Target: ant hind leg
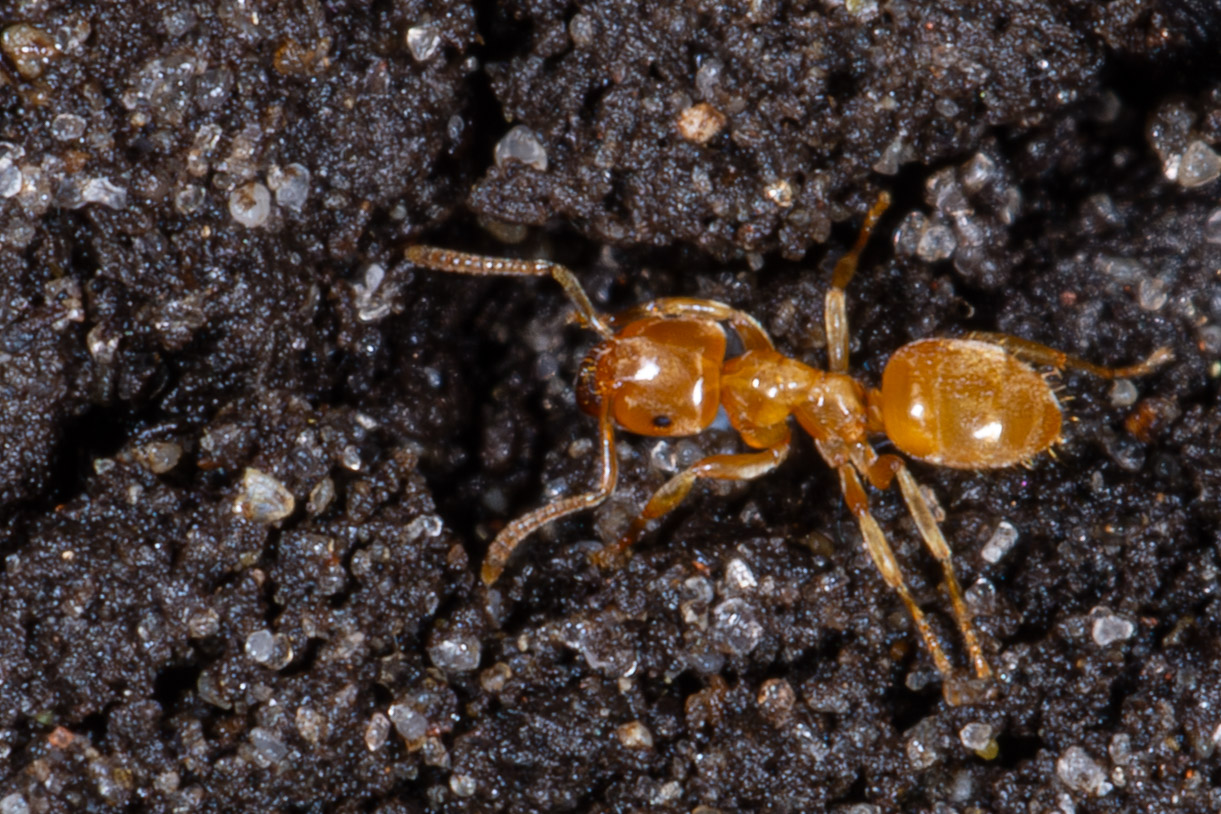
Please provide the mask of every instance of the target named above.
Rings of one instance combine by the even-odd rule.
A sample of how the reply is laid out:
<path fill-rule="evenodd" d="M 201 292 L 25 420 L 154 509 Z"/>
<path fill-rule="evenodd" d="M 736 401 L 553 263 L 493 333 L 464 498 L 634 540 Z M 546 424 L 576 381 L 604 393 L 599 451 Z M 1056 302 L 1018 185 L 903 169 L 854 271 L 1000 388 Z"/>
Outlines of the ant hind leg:
<path fill-rule="evenodd" d="M 923 612 L 916 603 L 905 582 L 893 551 L 879 525 L 871 513 L 863 487 L 851 463 L 843 463 L 837 469 L 842 491 L 847 505 L 857 519 L 866 549 L 887 585 L 897 592 L 905 605 L 939 672 L 945 677 L 953 676 L 953 670 L 942 646 Z"/>
<path fill-rule="evenodd" d="M 1174 359 L 1173 351 L 1168 347 L 1160 347 L 1144 360 L 1133 365 L 1118 367 L 1101 366 L 1041 343 L 1004 333 L 975 331 L 968 333 L 965 338 L 998 346 L 1014 356 L 1031 363 L 1051 367 L 1059 370 L 1068 369 L 1079 370 L 1104 379 L 1128 378 L 1146 375 Z"/>

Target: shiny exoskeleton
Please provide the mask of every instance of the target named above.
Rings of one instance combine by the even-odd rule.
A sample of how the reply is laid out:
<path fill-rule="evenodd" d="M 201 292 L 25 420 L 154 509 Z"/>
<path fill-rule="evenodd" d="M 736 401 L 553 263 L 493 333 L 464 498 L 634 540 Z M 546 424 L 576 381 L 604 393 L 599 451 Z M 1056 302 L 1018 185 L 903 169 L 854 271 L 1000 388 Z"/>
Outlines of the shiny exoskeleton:
<path fill-rule="evenodd" d="M 937 637 L 907 587 L 890 544 L 871 513 L 861 477 L 880 490 L 896 482 L 926 546 L 940 564 L 954 615 L 978 678 L 991 674 L 951 562 L 951 553 L 925 497 L 899 455 L 879 455 L 869 442 L 870 435 L 885 435 L 906 455 L 931 464 L 974 470 L 1004 467 L 1027 461 L 1060 440 L 1061 409 L 1049 384 L 1029 363 L 1082 370 L 1105 378 L 1139 376 L 1170 359 L 1167 349 L 1159 349 L 1144 362 L 1125 368 L 1102 368 L 1035 342 L 1001 334 L 973 334 L 961 339 L 928 338 L 900 347 L 887 362 L 880 390 L 871 390 L 847 373 L 849 340 L 844 290 L 855 273 L 859 255 L 889 199 L 883 194 L 867 215 L 855 247 L 837 262 L 825 304 L 828 370 L 819 370 L 778 352 L 756 319 L 721 302 L 691 298 L 660 298 L 610 317 L 597 313 L 571 271 L 554 263 L 487 257 L 422 246 L 407 249 L 410 262 L 433 270 L 480 275 L 551 275 L 577 305 L 578 320 L 602 338 L 583 361 L 578 389 L 581 408 L 599 420 L 600 475 L 593 491 L 560 499 L 508 523 L 492 542 L 481 569 L 485 585 L 497 581 L 518 543 L 543 525 L 606 500 L 616 485 L 615 426 L 640 435 L 669 437 L 696 434 L 711 425 L 721 408 L 750 451 L 706 457 L 679 473 L 658 489 L 621 539 L 593 555 L 599 565 L 616 565 L 649 522 L 675 508 L 699 479 L 752 480 L 774 469 L 787 457 L 791 441 L 790 416 L 810 436 L 825 462 L 837 472 L 842 493 L 860 528 L 866 548 L 887 584 L 899 594 L 940 673 L 949 676 L 953 670 Z M 726 326 L 737 334 L 744 352 L 728 360 Z"/>

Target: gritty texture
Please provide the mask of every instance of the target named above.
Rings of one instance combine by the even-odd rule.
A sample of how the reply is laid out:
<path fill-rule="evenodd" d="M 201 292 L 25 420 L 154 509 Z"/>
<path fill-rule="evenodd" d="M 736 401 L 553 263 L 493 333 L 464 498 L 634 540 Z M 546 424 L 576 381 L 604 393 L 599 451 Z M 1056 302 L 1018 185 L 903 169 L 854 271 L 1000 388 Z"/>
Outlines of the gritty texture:
<path fill-rule="evenodd" d="M 1137 2 L 705 4 L 380 2 L 46 2 L 0 8 L 0 812 L 466 811 L 1213 812 L 1221 808 L 1221 208 L 1221 72 L 1214 59 L 1218 12 L 1204 0 Z M 699 457 L 742 449 L 731 430 L 660 440 L 621 434 L 619 488 L 604 505 L 531 536 L 490 591 L 476 576 L 489 540 L 506 522 L 547 501 L 589 489 L 596 470 L 595 424 L 577 408 L 573 382 L 591 342 L 553 282 L 464 278 L 412 268 L 401 254 L 410 241 L 566 262 L 605 312 L 665 295 L 715 297 L 758 317 L 784 354 L 824 366 L 822 308 L 831 266 L 880 189 L 895 197 L 848 293 L 853 372 L 875 387 L 888 356 L 909 340 L 976 330 L 1012 332 L 1114 366 L 1169 346 L 1175 362 L 1130 384 L 1063 374 L 1064 442 L 1028 467 L 974 473 L 912 465 L 936 502 L 996 680 L 953 705 L 903 609 L 865 554 L 834 477 L 803 437 L 780 470 L 755 482 L 702 486 L 642 540 L 622 570 L 601 572 L 587 556 L 618 536 L 656 487 Z M 936 569 L 896 494 L 871 493 L 874 512 L 955 666 L 967 663 Z"/>

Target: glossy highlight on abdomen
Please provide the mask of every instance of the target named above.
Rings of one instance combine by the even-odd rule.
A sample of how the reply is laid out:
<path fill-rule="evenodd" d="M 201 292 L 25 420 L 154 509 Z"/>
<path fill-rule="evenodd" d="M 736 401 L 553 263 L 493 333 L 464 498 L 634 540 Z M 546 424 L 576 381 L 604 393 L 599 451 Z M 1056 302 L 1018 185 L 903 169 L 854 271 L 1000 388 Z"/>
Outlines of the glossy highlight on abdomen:
<path fill-rule="evenodd" d="M 972 340 L 928 339 L 905 345 L 890 358 L 882 376 L 882 413 L 887 436 L 907 455 L 929 463 L 961 469 L 1001 468 L 1025 461 L 1050 447 L 1060 437 L 1061 409 L 1045 379 L 1030 366 L 995 345 Z"/>

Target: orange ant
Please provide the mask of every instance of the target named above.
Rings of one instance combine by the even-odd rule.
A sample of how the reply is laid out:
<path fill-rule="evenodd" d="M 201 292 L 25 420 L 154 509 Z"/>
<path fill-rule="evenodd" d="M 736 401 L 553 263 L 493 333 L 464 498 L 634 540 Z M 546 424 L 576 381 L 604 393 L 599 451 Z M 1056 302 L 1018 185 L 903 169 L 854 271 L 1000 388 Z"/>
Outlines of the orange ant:
<path fill-rule="evenodd" d="M 810 435 L 823 459 L 836 471 L 846 503 L 857 520 L 867 550 L 886 583 L 898 593 L 942 676 L 954 674 L 938 638 L 906 585 L 892 548 L 871 512 L 860 475 L 879 491 L 896 482 L 924 543 L 941 566 L 956 621 L 978 679 L 992 675 L 951 563 L 951 553 L 926 499 L 900 456 L 876 453 L 867 437 L 884 433 L 899 451 L 925 463 L 970 470 L 1001 468 L 1028 461 L 1060 440 L 1062 411 L 1050 385 L 1031 365 L 1075 369 L 1108 379 L 1144 375 L 1173 358 L 1163 347 L 1139 364 L 1117 368 L 1102 367 L 1035 342 L 999 333 L 971 333 L 965 338 L 929 338 L 903 345 L 891 356 L 883 372 L 881 389 L 870 389 L 847 373 L 849 340 L 844 291 L 856 272 L 858 259 L 890 198 L 884 192 L 867 214 L 855 246 L 837 262 L 824 303 L 829 370 L 818 370 L 779 352 L 755 318 L 714 300 L 680 297 L 653 300 L 612 316 L 598 314 L 570 269 L 547 261 L 494 258 L 423 246 L 408 247 L 405 254 L 411 263 L 433 270 L 476 275 L 552 276 L 576 305 L 578 322 L 602 338 L 582 362 L 577 389 L 580 409 L 599 419 L 600 476 L 593 491 L 556 500 L 507 524 L 492 541 L 482 567 L 482 580 L 488 587 L 498 579 L 515 547 L 543 525 L 606 501 L 617 483 L 614 425 L 639 435 L 669 437 L 695 434 L 709 427 L 721 408 L 752 452 L 706 456 L 675 476 L 657 490 L 621 538 L 592 555 L 599 566 L 617 565 L 651 520 L 670 512 L 684 499 L 697 479 L 747 480 L 761 477 L 784 461 L 790 449 L 790 415 Z M 724 323 L 736 332 L 744 351 L 727 360 Z"/>

